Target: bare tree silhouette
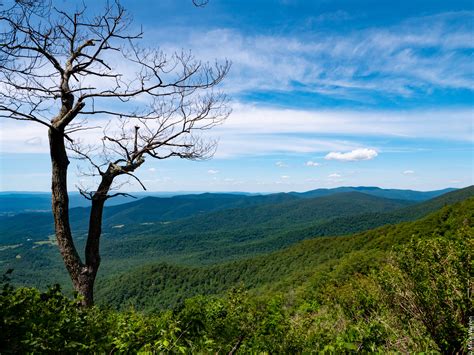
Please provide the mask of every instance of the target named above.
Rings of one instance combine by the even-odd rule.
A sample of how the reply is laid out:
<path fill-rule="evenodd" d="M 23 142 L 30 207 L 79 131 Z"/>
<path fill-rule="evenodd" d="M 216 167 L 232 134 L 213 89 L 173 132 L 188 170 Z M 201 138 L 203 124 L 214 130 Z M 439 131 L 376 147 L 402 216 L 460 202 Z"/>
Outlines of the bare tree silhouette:
<path fill-rule="evenodd" d="M 102 13 L 92 15 L 85 6 L 73 12 L 63 11 L 41 0 L 18 0 L 0 9 L 0 117 L 37 123 L 47 127 L 52 167 L 52 207 L 59 249 L 76 291 L 83 296 L 83 305 L 92 305 L 94 283 L 100 264 L 99 244 L 101 235 L 103 207 L 107 199 L 124 193 L 113 191 L 114 179 L 120 176 L 129 176 L 143 185 L 133 173 L 149 158 L 164 159 L 175 157 L 186 159 L 202 159 L 212 156 L 216 142 L 203 139 L 199 133 L 223 122 L 230 113 L 226 96 L 214 89 L 225 77 L 230 67 L 230 62 L 210 64 L 196 60 L 190 52 L 178 52 L 168 55 L 157 49 L 139 47 L 143 32 L 131 32 L 132 19 L 118 2 L 107 4 Z M 67 181 L 69 160 L 73 156 L 90 164 L 92 173 L 99 181 L 97 188 L 92 190 L 80 189 L 81 194 L 91 201 L 90 219 L 84 261 L 80 256 L 75 246 L 70 224 Z M 90 134 L 90 130 L 99 130 L 101 137 L 94 145 L 81 139 Z M 206 3 L 193 1 L 197 7 Z M 102 124 L 104 116 L 108 119 L 108 124 Z"/>

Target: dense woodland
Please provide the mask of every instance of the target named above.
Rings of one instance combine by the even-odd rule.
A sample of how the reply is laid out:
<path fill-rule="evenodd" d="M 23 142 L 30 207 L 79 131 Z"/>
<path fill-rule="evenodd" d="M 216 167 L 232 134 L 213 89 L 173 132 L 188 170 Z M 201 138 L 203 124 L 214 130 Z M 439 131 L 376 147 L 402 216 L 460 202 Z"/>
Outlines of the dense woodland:
<path fill-rule="evenodd" d="M 288 353 L 315 351 L 436 351 L 445 352 L 468 351 L 468 316 L 473 314 L 472 291 L 472 266 L 474 202 L 472 186 L 422 202 L 411 200 L 396 200 L 355 192 L 306 197 L 286 195 L 258 198 L 264 201 L 240 203 L 224 209 L 196 213 L 191 209 L 165 221 L 157 214 L 155 224 L 148 220 L 139 220 L 136 224 L 115 228 L 115 213 L 140 209 L 143 204 L 149 209 L 153 199 L 112 207 L 104 248 L 104 265 L 96 289 L 98 305 L 90 309 L 81 309 L 73 298 L 53 243 L 44 243 L 41 226 L 43 214 L 20 214 L 8 217 L 12 221 L 29 218 L 38 228 L 28 230 L 30 241 L 13 248 L 3 220 L 1 264 L 14 272 L 4 275 L 0 304 L 1 320 L 1 353 L 40 352 L 62 349 L 69 352 L 159 351 L 182 352 L 265 352 Z M 46 289 L 43 285 L 61 283 Z M 177 203 L 175 209 L 184 211 Z"/>

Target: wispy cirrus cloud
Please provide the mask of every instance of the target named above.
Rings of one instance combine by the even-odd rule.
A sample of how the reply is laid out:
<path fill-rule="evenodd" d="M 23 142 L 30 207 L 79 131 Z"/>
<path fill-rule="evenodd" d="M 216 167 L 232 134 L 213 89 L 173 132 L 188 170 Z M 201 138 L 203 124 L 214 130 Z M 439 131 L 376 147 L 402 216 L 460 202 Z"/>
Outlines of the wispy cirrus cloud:
<path fill-rule="evenodd" d="M 244 34 L 234 29 L 221 28 L 199 33 L 186 31 L 182 38 L 187 47 L 191 48 L 197 57 L 212 61 L 216 58 L 228 58 L 234 63 L 228 79 L 224 83 L 225 91 L 236 94 L 252 91 L 270 91 L 285 92 L 289 91 L 312 92 L 331 97 L 344 98 L 370 103 L 372 92 L 392 98 L 413 96 L 418 94 L 429 95 L 436 89 L 457 89 L 474 90 L 474 72 L 471 55 L 474 45 L 470 23 L 474 20 L 474 12 L 461 11 L 411 18 L 389 27 L 371 27 L 346 33 L 329 32 L 271 36 L 267 35 Z M 171 51 L 174 44 L 168 43 L 163 46 Z"/>
<path fill-rule="evenodd" d="M 474 137 L 473 122 L 474 110 L 468 109 L 418 110 L 399 112 L 381 110 L 367 111 L 345 110 L 320 111 L 268 108 L 251 105 L 233 104 L 234 111 L 224 124 L 206 132 L 205 137 L 218 139 L 219 143 L 216 154 L 216 158 L 229 158 L 239 156 L 294 153 L 299 154 L 321 153 L 323 157 L 330 152 L 346 152 L 366 148 L 369 144 L 365 140 L 385 138 L 388 142 L 401 138 L 405 142 L 418 142 L 422 140 L 452 141 L 462 144 L 472 144 Z M 37 153 L 48 153 L 47 130 L 42 126 L 32 123 L 1 120 L 0 152 Z M 87 135 L 72 135 L 73 139 L 80 136 L 85 144 L 98 144 L 102 136 L 102 131 L 97 129 L 88 131 Z M 93 122 L 94 126 L 105 126 L 108 120 L 104 117 Z M 37 145 L 25 144 L 26 140 L 41 136 L 41 141 L 35 139 Z M 398 147 L 390 143 L 390 149 L 408 150 L 406 144 Z M 385 146 L 369 145 L 375 150 L 383 152 Z M 275 166 L 283 167 L 288 164 L 285 159 Z M 417 149 L 424 148 L 417 143 Z"/>

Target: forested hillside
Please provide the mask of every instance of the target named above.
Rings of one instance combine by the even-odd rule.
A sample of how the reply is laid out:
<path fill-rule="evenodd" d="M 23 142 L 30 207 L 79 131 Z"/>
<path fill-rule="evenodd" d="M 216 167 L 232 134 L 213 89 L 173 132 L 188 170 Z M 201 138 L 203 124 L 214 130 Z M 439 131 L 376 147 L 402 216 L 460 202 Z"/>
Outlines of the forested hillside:
<path fill-rule="evenodd" d="M 280 213 L 287 214 L 296 212 L 289 212 L 287 208 L 296 208 L 300 211 L 307 208 L 311 208 L 315 200 L 318 205 L 320 200 L 315 197 L 325 197 L 327 206 L 331 207 L 333 212 L 327 212 L 333 215 L 339 199 L 332 195 L 338 195 L 344 192 L 348 193 L 346 198 L 338 198 L 348 202 L 352 193 L 356 198 L 353 203 L 363 204 L 365 200 L 374 204 L 370 206 L 362 206 L 362 211 L 370 211 L 379 208 L 384 210 L 412 203 L 412 200 L 395 200 L 388 198 L 379 199 L 379 205 L 375 206 L 377 199 L 361 193 L 357 193 L 354 189 L 342 190 L 338 189 L 324 190 L 322 195 L 313 197 L 303 194 L 281 193 L 251 196 L 239 194 L 212 194 L 184 195 L 165 198 L 161 197 L 146 197 L 137 201 L 111 206 L 105 209 L 103 223 L 105 228 L 112 228 L 116 226 L 138 227 L 144 222 L 144 229 L 148 229 L 152 225 L 165 223 L 189 217 L 196 216 L 200 222 L 203 216 L 210 214 L 211 219 L 225 218 L 225 215 L 213 215 L 212 212 L 234 209 L 239 216 L 235 223 L 246 223 L 241 219 L 249 216 L 256 215 L 261 219 L 275 218 Z M 0 243 L 24 241 L 29 238 L 37 240 L 53 232 L 53 222 L 51 213 L 25 213 L 0 215 Z M 77 234 L 85 233 L 87 229 L 87 223 L 90 210 L 84 207 L 71 208 L 70 214 L 71 222 Z M 40 197 L 18 197 L 14 198 L 9 195 L 0 195 L 0 199 L 4 200 L 6 206 L 13 206 L 9 209 L 19 208 L 25 200 L 32 204 Z M 45 207 L 44 198 L 42 194 L 41 201 L 36 208 L 29 204 L 29 208 L 33 210 L 39 210 Z M 266 205 L 271 206 L 268 211 L 264 208 L 258 208 Z M 336 214 L 343 213 L 350 214 L 351 211 L 336 212 Z M 354 205 L 353 210 L 358 207 Z"/>
<path fill-rule="evenodd" d="M 145 193 L 133 194 L 136 199 L 151 197 L 159 204 L 167 205 L 168 209 L 161 211 L 171 216 L 177 213 L 171 206 L 175 205 L 179 211 L 180 204 L 189 204 L 182 210 L 191 209 L 191 214 L 197 210 L 202 212 L 233 207 L 241 207 L 264 202 L 276 202 L 293 197 L 302 198 L 321 197 L 343 192 L 360 192 L 384 198 L 418 201 L 427 200 L 455 190 L 451 188 L 426 192 L 409 190 L 389 189 L 383 189 L 375 187 L 342 187 L 330 189 L 318 189 L 300 193 L 293 192 L 288 194 L 281 193 L 264 195 L 258 194 L 230 193 L 207 193 L 201 194 L 167 193 L 153 194 Z M 38 211 L 51 211 L 51 195 L 47 193 L 23 192 L 0 192 L 0 215 L 24 213 Z M 69 198 L 69 206 L 73 208 L 90 206 L 90 202 L 76 192 L 71 192 Z M 117 196 L 107 201 L 108 206 L 131 203 L 130 207 L 136 204 L 134 198 L 127 196 Z M 196 205 L 193 212 L 193 203 L 199 203 L 201 199 L 206 200 L 202 206 Z"/>
<path fill-rule="evenodd" d="M 366 351 L 389 352 L 466 352 L 468 342 L 468 316 L 473 313 L 472 290 L 472 251 L 474 247 L 474 197 L 446 206 L 417 221 L 386 226 L 349 236 L 321 237 L 307 240 L 271 254 L 205 267 L 187 267 L 153 263 L 105 278 L 97 286 L 99 303 L 122 311 L 105 310 L 102 306 L 84 311 L 54 288 L 42 294 L 34 289 L 14 289 L 6 283 L 0 298 L 2 325 L 0 340 L 2 352 L 46 351 L 60 348 L 75 352 L 153 351 L 188 352 L 228 352 L 234 349 L 244 352 L 291 353 L 317 351 L 335 352 Z"/>
<path fill-rule="evenodd" d="M 386 260 L 389 251 L 412 240 L 425 240 L 435 235 L 448 237 L 471 221 L 474 214 L 474 197 L 463 202 L 440 210 L 419 221 L 387 226 L 350 236 L 314 238 L 274 253 L 248 259 L 206 267 L 180 267 L 167 264 L 150 264 L 105 280 L 98 286 L 99 298 L 104 302 L 117 308 L 127 308 L 130 304 L 139 309 L 157 310 L 168 307 L 174 307 L 186 298 L 200 293 L 209 294 L 218 293 L 240 283 L 259 292 L 294 292 L 299 289 L 313 289 L 320 282 L 319 278 L 332 274 L 347 279 L 355 274 L 363 273 Z M 308 288 L 307 282 L 313 284 Z"/>

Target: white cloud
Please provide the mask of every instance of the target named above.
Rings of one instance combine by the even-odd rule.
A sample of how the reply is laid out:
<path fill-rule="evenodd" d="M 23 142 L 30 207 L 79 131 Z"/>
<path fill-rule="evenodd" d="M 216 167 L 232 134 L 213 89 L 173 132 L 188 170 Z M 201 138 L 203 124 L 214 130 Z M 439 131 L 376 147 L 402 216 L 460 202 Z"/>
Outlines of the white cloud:
<path fill-rule="evenodd" d="M 276 166 L 280 168 L 284 168 L 288 167 L 288 165 L 281 161 L 279 161 L 275 163 Z"/>
<path fill-rule="evenodd" d="M 415 174 L 415 171 L 411 170 L 407 170 L 403 171 L 403 174 L 406 175 L 411 175 Z"/>
<path fill-rule="evenodd" d="M 332 152 L 328 153 L 325 157 L 326 160 L 351 161 L 370 160 L 375 158 L 378 154 L 376 150 L 365 148 L 360 149 L 356 149 L 349 152 L 341 153 L 343 152 Z"/>
<path fill-rule="evenodd" d="M 338 173 L 331 173 L 333 174 L 329 174 L 328 177 L 328 178 L 333 179 L 337 179 L 342 177 L 343 176 Z"/>
<path fill-rule="evenodd" d="M 305 164 L 305 166 L 312 167 L 317 167 L 321 165 L 322 164 L 312 161 L 307 161 Z"/>
<path fill-rule="evenodd" d="M 361 135 L 373 137 L 392 137 L 410 139 L 425 138 L 473 142 L 472 127 L 472 118 L 474 114 L 474 110 L 470 108 L 463 109 L 396 111 L 376 110 L 372 111 L 340 110 L 313 111 L 309 110 L 284 109 L 260 107 L 256 105 L 233 103 L 233 112 L 224 124 L 211 131 L 211 135 L 221 136 L 219 150 L 236 141 L 236 151 L 256 150 L 260 151 L 264 145 L 272 152 L 280 151 L 287 152 L 304 152 L 341 151 L 357 149 L 363 147 L 347 140 L 335 139 L 336 135 L 353 136 Z"/>
<path fill-rule="evenodd" d="M 220 172 L 217 170 L 211 169 L 207 171 L 207 173 L 212 175 L 217 174 Z"/>
<path fill-rule="evenodd" d="M 156 168 L 152 168 L 154 167 L 150 168 L 147 170 L 150 172 L 156 172 Z"/>
<path fill-rule="evenodd" d="M 282 178 L 280 179 L 286 180 L 290 178 L 290 176 L 284 175 L 283 175 L 279 177 Z"/>

